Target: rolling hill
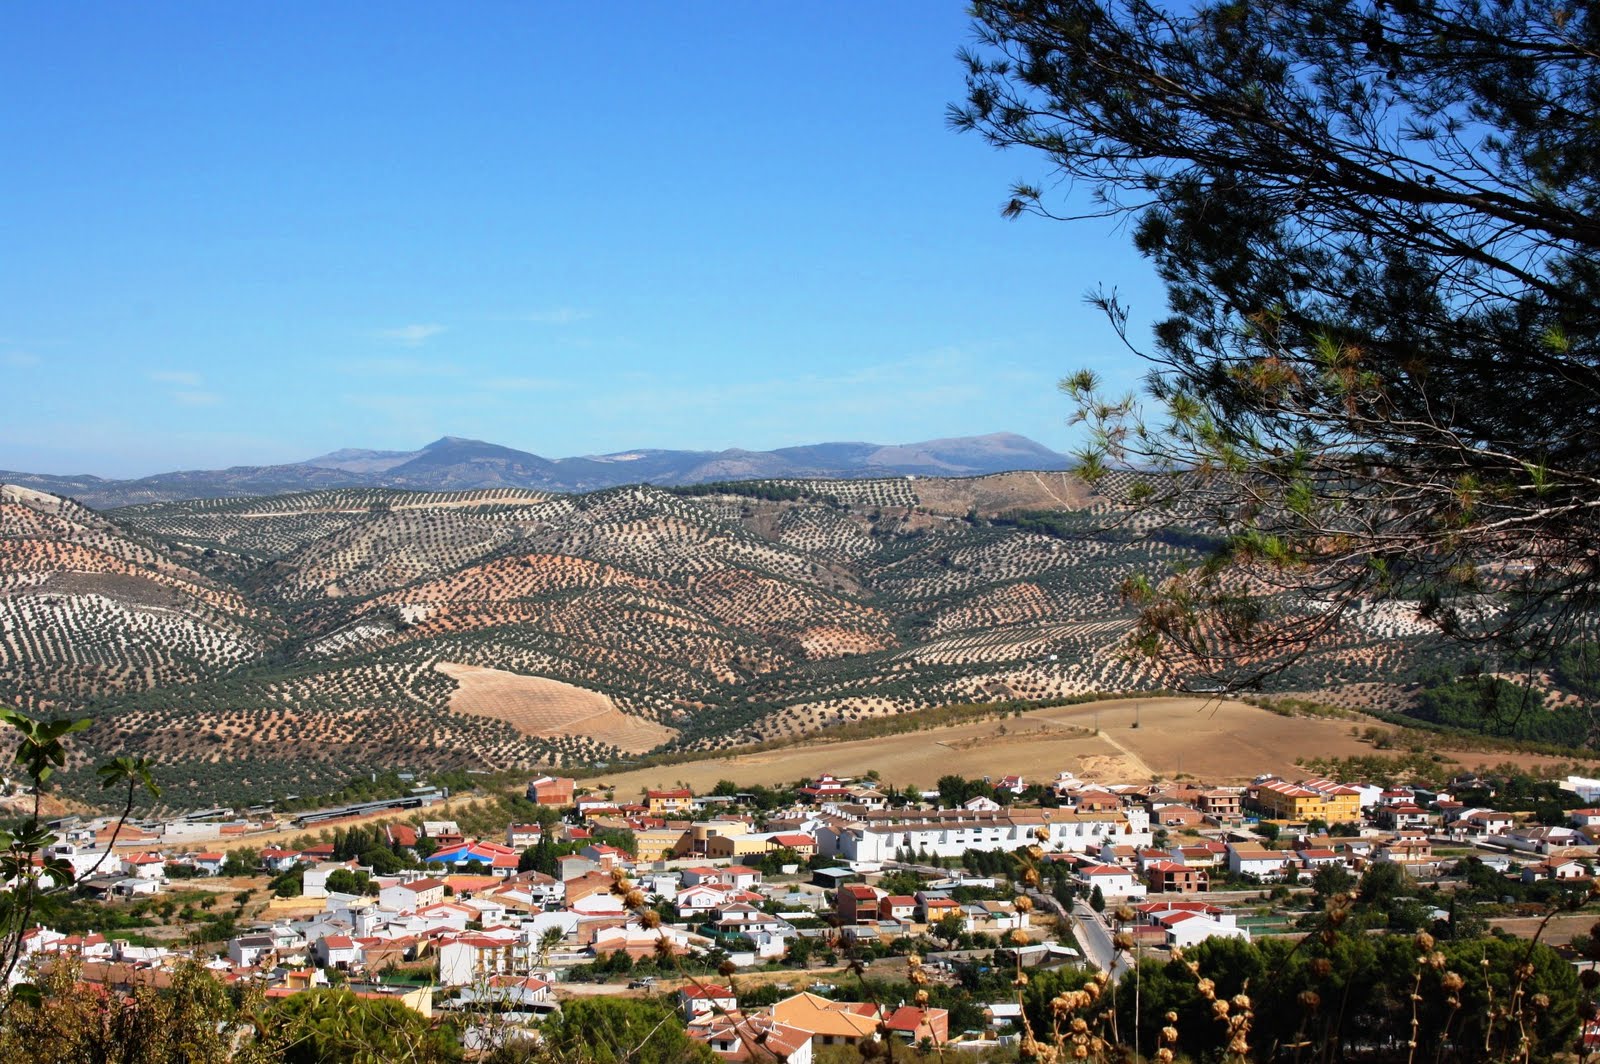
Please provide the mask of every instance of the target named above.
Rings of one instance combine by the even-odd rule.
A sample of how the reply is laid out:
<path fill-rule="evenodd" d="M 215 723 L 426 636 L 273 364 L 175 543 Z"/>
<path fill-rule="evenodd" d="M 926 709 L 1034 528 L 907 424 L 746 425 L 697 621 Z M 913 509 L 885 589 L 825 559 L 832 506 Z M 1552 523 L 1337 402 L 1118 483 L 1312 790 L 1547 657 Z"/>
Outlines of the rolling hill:
<path fill-rule="evenodd" d="M 293 494 L 148 503 L 98 513 L 26 487 L 0 493 L 0 700 L 94 716 L 81 748 L 84 759 L 131 751 L 152 755 L 176 805 L 313 792 L 373 768 L 497 768 L 605 762 L 656 747 L 710 749 L 953 701 L 1040 700 L 1082 693 L 1177 686 L 1184 676 L 1121 652 L 1132 614 L 1117 589 L 1133 573 L 1160 574 L 1196 556 L 1187 541 L 1103 528 L 1110 503 L 1067 474 L 1023 471 L 969 478 L 783 479 L 675 487 L 636 484 L 573 495 L 507 485 L 453 492 L 341 487 Z M 1423 637 L 1378 616 L 1346 646 L 1311 655 L 1286 682 L 1304 691 L 1355 679 L 1393 678 Z"/>
<path fill-rule="evenodd" d="M 37 711 L 74 708 L 97 699 L 201 681 L 257 660 L 286 633 L 269 608 L 255 604 L 226 580 L 200 572 L 186 554 L 66 500 L 13 485 L 0 485 L 0 688 L 20 708 Z"/>

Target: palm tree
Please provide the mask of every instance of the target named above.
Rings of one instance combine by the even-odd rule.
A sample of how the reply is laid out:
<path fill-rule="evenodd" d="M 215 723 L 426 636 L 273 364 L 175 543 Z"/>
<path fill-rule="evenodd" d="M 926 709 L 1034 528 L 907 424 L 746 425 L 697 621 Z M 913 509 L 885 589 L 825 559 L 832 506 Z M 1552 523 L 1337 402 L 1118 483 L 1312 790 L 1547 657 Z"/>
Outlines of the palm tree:
<path fill-rule="evenodd" d="M 541 933 L 536 944 L 539 966 L 542 968 L 547 967 L 550 955 L 557 946 L 561 944 L 565 937 L 565 931 L 559 926 L 551 926 Z"/>

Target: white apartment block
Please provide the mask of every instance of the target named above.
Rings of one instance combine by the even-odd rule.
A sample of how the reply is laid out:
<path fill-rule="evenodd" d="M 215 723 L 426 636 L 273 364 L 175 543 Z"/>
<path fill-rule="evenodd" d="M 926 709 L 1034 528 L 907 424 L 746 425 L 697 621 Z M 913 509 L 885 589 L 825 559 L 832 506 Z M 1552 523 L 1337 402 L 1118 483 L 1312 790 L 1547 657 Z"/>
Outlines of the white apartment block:
<path fill-rule="evenodd" d="M 977 813 L 960 810 L 944 810 L 892 820 L 875 818 L 837 827 L 836 854 L 852 862 L 880 862 L 894 859 L 897 853 L 907 851 L 941 857 L 958 857 L 967 850 L 1006 852 L 1036 844 L 1048 852 L 1084 853 L 1098 850 L 1108 839 L 1117 845 L 1148 846 L 1152 840 L 1147 811 L 1132 807 L 1116 812 L 1083 814 L 1061 809 L 1028 810 L 1009 814 Z"/>

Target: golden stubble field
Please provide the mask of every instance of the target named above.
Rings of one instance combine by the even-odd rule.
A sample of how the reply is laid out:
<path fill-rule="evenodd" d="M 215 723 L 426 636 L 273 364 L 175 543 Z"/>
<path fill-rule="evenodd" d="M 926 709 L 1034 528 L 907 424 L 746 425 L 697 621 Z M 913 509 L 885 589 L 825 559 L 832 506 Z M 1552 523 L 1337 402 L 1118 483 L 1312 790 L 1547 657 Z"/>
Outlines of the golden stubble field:
<path fill-rule="evenodd" d="M 587 735 L 597 741 L 632 753 L 642 752 L 666 742 L 676 734 L 674 730 L 656 722 L 625 714 L 602 694 L 559 681 L 464 664 L 441 662 L 435 667 L 460 685 L 449 701 L 451 711 L 503 720 L 527 736 Z"/>
<path fill-rule="evenodd" d="M 928 787 L 950 772 L 971 777 L 1022 774 L 1029 782 L 1048 781 L 1064 770 L 1097 782 L 1139 782 L 1183 773 L 1214 783 L 1242 782 L 1267 772 L 1294 778 L 1306 774 L 1295 766 L 1296 758 L 1372 755 L 1375 748 L 1351 734 L 1366 721 L 1281 716 L 1241 702 L 1168 697 L 1106 701 L 1032 711 L 1020 716 L 842 743 L 810 742 L 783 749 L 599 776 L 584 783 L 613 785 L 622 796 L 645 788 L 683 783 L 701 792 L 728 778 L 743 786 L 786 783 L 824 773 L 856 777 L 876 768 L 887 785 Z M 1553 760 L 1448 750 L 1444 755 L 1468 768 L 1508 760 L 1528 762 Z"/>

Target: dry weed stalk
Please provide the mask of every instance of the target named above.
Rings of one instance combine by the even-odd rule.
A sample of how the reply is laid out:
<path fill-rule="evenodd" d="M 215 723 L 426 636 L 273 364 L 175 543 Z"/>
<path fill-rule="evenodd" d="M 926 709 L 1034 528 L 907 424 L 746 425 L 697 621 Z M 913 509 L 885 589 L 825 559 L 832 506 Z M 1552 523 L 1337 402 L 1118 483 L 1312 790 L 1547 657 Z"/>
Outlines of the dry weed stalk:
<path fill-rule="evenodd" d="M 1027 1013 L 1025 992 L 1031 981 L 1018 954 L 1012 981 L 1021 1016 L 1020 1060 L 1034 1064 L 1063 1064 L 1067 1061 L 1149 1060 L 1172 1064 L 1180 1043 L 1179 1013 L 1167 1010 L 1149 1058 L 1122 1042 L 1116 1001 L 1117 983 L 1100 971 L 1079 989 L 1062 992 L 1048 1002 L 1049 1031 L 1036 1030 Z M 1536 1023 L 1552 1005 L 1546 995 L 1533 989 L 1533 951 L 1555 916 L 1581 907 L 1600 890 L 1592 887 L 1588 896 L 1566 900 L 1546 913 L 1512 972 L 1514 980 L 1506 997 L 1497 999 L 1489 958 L 1482 960 L 1485 1025 L 1479 1060 L 1526 1064 L 1534 1058 Z M 1462 1016 L 1466 977 L 1448 967 L 1448 958 L 1426 931 L 1414 936 L 1414 972 L 1410 981 L 1407 1063 L 1417 1064 L 1427 994 L 1437 993 L 1446 1008 L 1432 1059 L 1439 1064 L 1463 1050 L 1450 1044 L 1450 1033 Z M 1170 955 L 1194 980 L 1194 989 L 1224 1033 L 1221 1061 L 1246 1064 L 1257 1050 L 1250 1041 L 1256 1015 L 1248 979 L 1228 998 L 1180 948 Z M 1309 1049 L 1316 1060 L 1331 1061 L 1340 1044 L 1332 1035 L 1341 1030 L 1350 1000 L 1352 981 L 1345 979 L 1336 1015 L 1327 1016 L 1325 994 L 1308 986 L 1295 997 L 1302 1016 L 1292 1041 L 1269 1046 L 1265 1059 L 1276 1059 L 1287 1049 L 1298 1063 Z M 1345 892 L 1329 898 L 1320 930 L 1296 942 L 1266 977 L 1269 986 L 1284 975 L 1288 964 L 1306 945 L 1317 944 L 1330 951 L 1348 934 L 1343 928 L 1353 911 L 1353 898 Z M 850 961 L 865 1000 L 875 1006 L 880 1041 L 859 1046 L 864 1059 L 894 1058 L 895 1040 L 886 1027 L 886 1010 L 858 957 Z M 1039 846 L 1025 850 L 1016 879 L 1023 891 L 1013 900 L 1018 913 L 1028 914 L 1036 907 L 1026 891 L 1039 885 Z M 616 872 L 612 889 L 634 912 L 641 926 L 659 928 L 661 919 L 623 874 Z M 1138 948 L 1135 936 L 1126 927 L 1136 914 L 1126 904 L 1113 911 L 1119 925 L 1112 938 L 1114 968 Z M 906 955 L 906 981 L 915 988 L 911 1002 L 925 1012 L 929 1007 L 928 976 L 917 953 Z M 692 986 L 706 985 L 686 970 L 665 936 L 655 943 L 659 960 L 675 965 Z M 1336 975 L 1334 963 L 1328 956 L 1313 956 L 1305 966 L 1319 983 Z M 1585 990 L 1600 989 L 1600 972 L 1588 971 L 1579 979 Z M 757 1059 L 778 1059 L 758 1038 L 750 1040 Z M 1005 938 L 1013 946 L 1026 945 L 1030 937 L 1018 927 Z M 947 1059 L 945 1042 L 933 1045 L 939 1060 Z M 1134 1024 L 1142 1020 L 1136 985 Z M 1580 1042 L 1577 1057 L 1586 1061 L 1591 1054 Z M 1591 931 L 1600 953 L 1600 923 Z M 733 967 L 728 962 L 720 973 L 731 978 Z M 1321 1038 L 1311 1033 L 1320 1020 Z"/>

